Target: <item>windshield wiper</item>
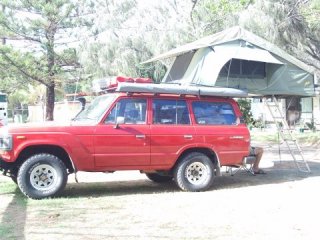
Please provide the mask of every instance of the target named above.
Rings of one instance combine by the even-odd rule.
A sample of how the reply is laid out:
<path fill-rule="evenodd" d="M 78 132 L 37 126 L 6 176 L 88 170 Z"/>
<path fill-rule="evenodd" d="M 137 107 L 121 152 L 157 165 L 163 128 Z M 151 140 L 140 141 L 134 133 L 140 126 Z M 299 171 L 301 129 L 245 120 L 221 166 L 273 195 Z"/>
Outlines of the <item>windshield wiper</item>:
<path fill-rule="evenodd" d="M 86 120 L 95 120 L 93 121 L 97 120 L 95 118 L 85 117 L 76 117 L 71 120 L 73 121 Z"/>

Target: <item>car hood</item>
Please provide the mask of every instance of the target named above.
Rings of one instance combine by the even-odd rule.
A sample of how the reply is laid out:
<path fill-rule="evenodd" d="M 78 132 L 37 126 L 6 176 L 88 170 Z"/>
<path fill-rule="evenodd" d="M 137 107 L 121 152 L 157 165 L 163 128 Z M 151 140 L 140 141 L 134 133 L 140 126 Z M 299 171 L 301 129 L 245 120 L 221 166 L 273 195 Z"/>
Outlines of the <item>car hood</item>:
<path fill-rule="evenodd" d="M 9 124 L 5 126 L 1 126 L 0 129 L 0 133 L 3 134 L 25 133 L 38 132 L 67 132 L 71 131 L 76 128 L 82 128 L 85 126 L 91 127 L 97 124 L 93 123 L 87 122 L 77 122 L 71 121 L 69 122 L 46 122 L 15 124 Z"/>

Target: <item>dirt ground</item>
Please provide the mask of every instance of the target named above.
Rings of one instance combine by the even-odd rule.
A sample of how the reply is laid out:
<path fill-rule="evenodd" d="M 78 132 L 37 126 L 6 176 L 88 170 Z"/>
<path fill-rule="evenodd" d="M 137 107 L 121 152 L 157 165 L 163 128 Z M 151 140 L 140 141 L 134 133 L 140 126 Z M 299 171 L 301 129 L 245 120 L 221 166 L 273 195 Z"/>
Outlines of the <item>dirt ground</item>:
<path fill-rule="evenodd" d="M 319 239 L 318 224 L 317 218 L 320 214 L 320 195 L 318 191 L 320 184 L 320 153 L 317 146 L 304 146 L 303 150 L 311 168 L 311 173 L 302 173 L 298 171 L 288 155 L 282 152 L 279 156 L 278 146 L 273 144 L 260 144 L 266 149 L 261 164 L 267 174 L 253 176 L 244 171 L 239 172 L 233 176 L 224 172 L 222 177 L 217 177 L 212 189 L 206 192 L 193 193 L 181 192 L 174 183 L 157 184 L 147 180 L 145 176 L 135 172 L 120 172 L 109 174 L 79 173 L 80 184 L 75 183 L 72 174 L 62 197 L 53 199 L 37 201 L 24 198 L 16 187 L 8 178 L 0 177 L 0 185 L 8 188 L 0 193 L 0 239 L 26 239 L 30 240 L 45 239 L 157 239 L 253 239 Z"/>

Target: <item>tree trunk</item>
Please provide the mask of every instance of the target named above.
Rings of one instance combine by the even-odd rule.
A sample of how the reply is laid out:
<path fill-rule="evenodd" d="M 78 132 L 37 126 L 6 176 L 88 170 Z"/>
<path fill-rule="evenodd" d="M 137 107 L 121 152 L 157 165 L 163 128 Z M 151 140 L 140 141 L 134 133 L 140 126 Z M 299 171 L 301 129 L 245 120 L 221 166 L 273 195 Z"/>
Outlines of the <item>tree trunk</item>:
<path fill-rule="evenodd" d="M 47 85 L 46 94 L 46 121 L 53 121 L 54 119 L 54 114 L 55 94 L 55 79 L 54 81 L 55 72 L 54 68 L 55 64 L 54 42 L 54 38 L 56 31 L 56 24 L 52 22 L 51 22 L 48 29 L 47 30 L 46 34 L 47 42 L 47 56 L 48 66 L 48 80 L 49 84 Z"/>
<path fill-rule="evenodd" d="M 6 45 L 6 38 L 4 35 L 2 38 L 2 45 Z M 6 6 L 2 5 L 2 13 L 6 12 L 5 11 L 5 7 Z"/>
<path fill-rule="evenodd" d="M 46 92 L 46 121 L 53 121 L 54 119 L 54 113 L 55 95 L 55 88 L 54 83 L 47 87 Z"/>

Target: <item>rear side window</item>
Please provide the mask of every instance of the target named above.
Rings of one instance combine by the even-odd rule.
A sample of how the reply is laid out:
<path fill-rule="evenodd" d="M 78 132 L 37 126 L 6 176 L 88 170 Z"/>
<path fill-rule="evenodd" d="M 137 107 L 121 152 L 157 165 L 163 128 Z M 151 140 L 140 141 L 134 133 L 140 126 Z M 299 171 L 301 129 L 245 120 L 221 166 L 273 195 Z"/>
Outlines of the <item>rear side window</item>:
<path fill-rule="evenodd" d="M 145 124 L 146 122 L 146 108 L 147 104 L 146 99 L 133 99 L 127 98 L 129 99 L 122 99 L 116 103 L 115 107 L 112 110 L 109 114 L 105 122 L 106 123 L 110 123 L 115 124 L 117 117 L 124 117 L 124 123 L 127 124 Z"/>
<path fill-rule="evenodd" d="M 232 107 L 231 104 L 227 103 L 215 102 L 209 102 L 197 101 L 192 103 L 192 106 L 195 118 L 197 124 L 204 125 L 232 125 L 236 124 L 236 117 Z"/>
<path fill-rule="evenodd" d="M 156 124 L 190 124 L 190 120 L 188 108 L 186 102 L 182 100 L 162 100 L 158 99 L 160 100 L 153 100 L 153 123 Z"/>

